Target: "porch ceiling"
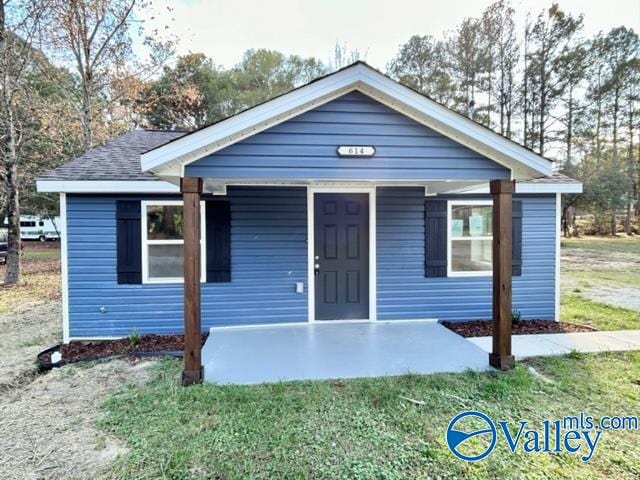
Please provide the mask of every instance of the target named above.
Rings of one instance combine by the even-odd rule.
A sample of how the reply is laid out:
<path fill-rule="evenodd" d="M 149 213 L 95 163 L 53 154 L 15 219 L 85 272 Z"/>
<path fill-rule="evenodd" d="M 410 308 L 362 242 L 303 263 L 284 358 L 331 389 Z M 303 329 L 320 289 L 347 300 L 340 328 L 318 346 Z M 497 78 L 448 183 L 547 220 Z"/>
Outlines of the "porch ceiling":
<path fill-rule="evenodd" d="M 355 181 L 351 180 L 319 181 L 305 181 L 249 180 L 203 178 L 205 192 L 222 195 L 226 194 L 227 186 L 237 185 L 276 186 L 297 186 L 304 187 L 308 186 L 319 187 L 329 187 L 342 188 L 347 186 L 352 187 L 377 187 L 402 186 L 425 187 L 425 194 L 432 195 L 446 193 L 457 193 L 464 192 L 468 190 L 480 189 L 484 188 L 488 191 L 489 182 L 485 180 L 433 180 L 398 181 L 394 182 L 386 181 Z"/>

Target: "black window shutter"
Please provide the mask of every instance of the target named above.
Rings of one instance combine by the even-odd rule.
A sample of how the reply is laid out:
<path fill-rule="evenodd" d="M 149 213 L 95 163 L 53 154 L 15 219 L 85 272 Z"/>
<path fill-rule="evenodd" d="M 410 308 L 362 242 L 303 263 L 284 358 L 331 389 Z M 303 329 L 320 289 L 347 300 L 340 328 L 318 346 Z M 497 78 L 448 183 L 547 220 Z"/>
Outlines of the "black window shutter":
<path fill-rule="evenodd" d="M 118 284 L 140 284 L 142 281 L 141 263 L 141 206 L 140 201 L 116 201 L 116 208 L 117 262 L 117 278 Z"/>
<path fill-rule="evenodd" d="M 520 276 L 522 273 L 522 230 L 523 210 L 522 201 L 512 201 L 512 234 L 513 238 L 512 249 L 512 276 Z"/>
<path fill-rule="evenodd" d="M 229 201 L 206 201 L 206 270 L 208 283 L 221 282 L 231 282 L 231 227 L 230 222 L 231 218 L 230 205 Z"/>
<path fill-rule="evenodd" d="M 446 277 L 447 273 L 447 200 L 428 199 L 425 203 L 425 277 Z"/>

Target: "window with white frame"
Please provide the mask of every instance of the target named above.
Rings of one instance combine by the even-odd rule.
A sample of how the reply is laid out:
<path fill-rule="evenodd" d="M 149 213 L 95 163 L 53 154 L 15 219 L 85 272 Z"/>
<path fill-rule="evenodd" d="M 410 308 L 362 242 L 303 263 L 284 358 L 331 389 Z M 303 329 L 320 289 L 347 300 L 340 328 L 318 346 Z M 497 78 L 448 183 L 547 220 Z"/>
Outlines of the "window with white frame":
<path fill-rule="evenodd" d="M 142 201 L 142 270 L 144 283 L 159 283 L 182 282 L 184 274 L 184 264 L 183 205 L 182 201 Z M 206 255 L 205 242 L 205 225 L 204 202 L 201 202 L 201 278 L 205 278 Z"/>
<path fill-rule="evenodd" d="M 492 274 L 492 201 L 449 201 L 448 206 L 448 276 L 479 276 Z"/>

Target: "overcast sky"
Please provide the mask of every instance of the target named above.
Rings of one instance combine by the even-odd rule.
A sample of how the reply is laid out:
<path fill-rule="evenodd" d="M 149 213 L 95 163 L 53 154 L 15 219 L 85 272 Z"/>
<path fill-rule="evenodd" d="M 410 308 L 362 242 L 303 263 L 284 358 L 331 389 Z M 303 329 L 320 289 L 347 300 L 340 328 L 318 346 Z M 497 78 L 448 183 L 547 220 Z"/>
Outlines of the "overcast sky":
<path fill-rule="evenodd" d="M 230 67 L 239 61 L 244 51 L 250 48 L 266 48 L 308 56 L 314 56 L 325 62 L 331 60 L 335 42 L 345 43 L 349 49 L 357 49 L 366 54 L 366 62 L 382 70 L 404 42 L 413 34 L 442 36 L 445 31 L 453 29 L 467 16 L 479 16 L 492 0 L 253 0 L 154 0 L 154 9 L 159 15 L 149 23 L 156 26 L 169 25 L 180 40 L 179 53 L 202 52 L 211 57 L 215 63 Z M 584 14 L 584 33 L 589 36 L 622 24 L 640 32 L 640 0 L 560 0 L 560 7 L 573 14 Z M 549 0 L 511 0 L 521 22 L 528 10 L 536 14 L 551 4 Z M 173 8 L 171 13 L 167 9 L 168 4 Z"/>

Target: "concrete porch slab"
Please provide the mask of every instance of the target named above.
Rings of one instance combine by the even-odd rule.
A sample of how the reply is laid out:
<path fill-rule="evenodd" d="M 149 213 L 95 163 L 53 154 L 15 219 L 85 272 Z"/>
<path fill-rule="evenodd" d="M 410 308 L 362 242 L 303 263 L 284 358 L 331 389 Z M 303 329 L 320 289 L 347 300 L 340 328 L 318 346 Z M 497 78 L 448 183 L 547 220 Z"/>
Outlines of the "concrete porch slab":
<path fill-rule="evenodd" d="M 202 352 L 205 381 L 223 384 L 252 384 L 296 380 L 315 380 L 402 375 L 408 373 L 426 374 L 437 372 L 457 372 L 467 370 L 489 370 L 487 354 L 475 345 L 437 323 L 430 321 L 390 321 L 367 323 L 321 323 L 274 326 L 213 328 Z"/>

